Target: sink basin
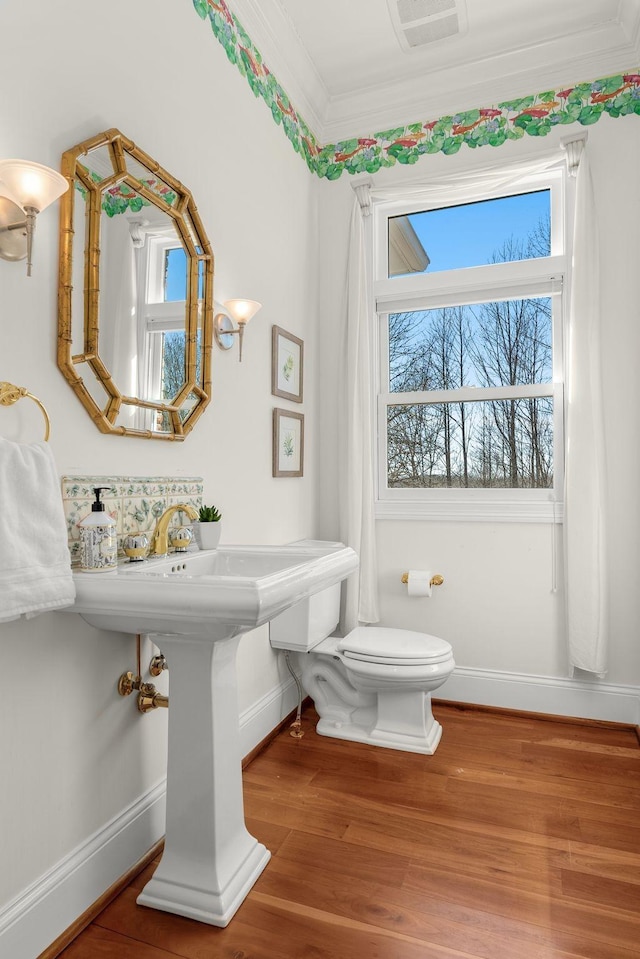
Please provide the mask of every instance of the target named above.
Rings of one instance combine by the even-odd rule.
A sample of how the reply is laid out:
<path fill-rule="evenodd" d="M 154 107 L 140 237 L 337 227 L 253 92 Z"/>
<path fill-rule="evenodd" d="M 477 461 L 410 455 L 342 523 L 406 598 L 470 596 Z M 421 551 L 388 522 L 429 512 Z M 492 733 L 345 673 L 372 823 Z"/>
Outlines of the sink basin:
<path fill-rule="evenodd" d="M 166 831 L 163 855 L 157 869 L 138 897 L 140 904 L 219 926 L 226 926 L 269 861 L 270 852 L 247 831 L 244 819 L 235 655 L 242 634 L 266 622 L 293 605 L 346 579 L 359 565 L 355 552 L 339 543 L 304 540 L 287 546 L 230 546 L 211 551 L 193 550 L 139 563 L 128 563 L 109 573 L 75 573 L 76 601 L 66 611 L 75 611 L 94 627 L 136 634 L 148 633 L 170 662 Z"/>
<path fill-rule="evenodd" d="M 210 551 L 195 549 L 142 563 L 124 563 L 111 573 L 75 573 L 76 599 L 72 609 L 95 627 L 131 633 L 163 632 L 179 635 L 213 634 L 220 625 L 233 626 L 245 631 L 265 623 L 288 607 L 325 588 L 341 581 L 357 567 L 356 553 L 340 544 L 315 541 L 303 541 L 285 546 L 229 546 Z"/>

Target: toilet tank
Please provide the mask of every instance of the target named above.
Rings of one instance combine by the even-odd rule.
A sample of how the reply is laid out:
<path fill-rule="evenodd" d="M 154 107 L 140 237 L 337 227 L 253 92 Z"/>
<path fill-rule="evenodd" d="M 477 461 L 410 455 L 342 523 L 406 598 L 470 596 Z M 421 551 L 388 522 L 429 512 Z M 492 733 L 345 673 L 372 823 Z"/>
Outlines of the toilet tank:
<path fill-rule="evenodd" d="M 311 596 L 281 613 L 270 622 L 270 642 L 272 647 L 304 652 L 309 650 L 333 633 L 339 622 L 341 585 L 338 583 Z"/>

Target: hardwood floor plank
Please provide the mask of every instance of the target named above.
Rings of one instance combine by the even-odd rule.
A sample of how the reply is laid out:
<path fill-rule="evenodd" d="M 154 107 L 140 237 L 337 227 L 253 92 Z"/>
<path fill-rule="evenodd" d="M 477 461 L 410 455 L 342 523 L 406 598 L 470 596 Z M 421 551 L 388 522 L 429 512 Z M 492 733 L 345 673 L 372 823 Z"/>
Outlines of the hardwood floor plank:
<path fill-rule="evenodd" d="M 339 877 L 340 885 L 353 881 L 366 881 L 373 876 L 384 875 L 386 884 L 397 886 L 402 884 L 411 861 L 410 855 L 402 855 L 398 849 L 383 848 L 365 843 L 353 845 L 340 841 L 333 841 L 305 833 L 294 831 L 280 849 L 279 858 L 306 865 L 317 863 L 322 863 L 324 869 L 335 877 Z"/>
<path fill-rule="evenodd" d="M 517 888 L 497 877 L 465 876 L 442 869 L 419 865 L 409 869 L 405 883 L 406 889 L 426 897 L 438 898 L 465 906 L 472 904 L 474 909 L 508 919 L 540 926 L 561 935 L 569 935 L 581 938 L 590 943 L 600 943 L 626 950 L 632 955 L 637 955 L 640 938 L 640 915 L 631 913 L 611 915 L 606 908 L 594 908 L 593 903 L 582 903 L 571 900 L 564 900 L 555 893 L 546 895 Z"/>
<path fill-rule="evenodd" d="M 155 948 L 167 950 L 156 959 L 164 959 L 170 954 L 189 959 L 215 959 L 238 956 L 254 959 L 306 959 L 310 956 L 321 955 L 323 959 L 354 959 L 358 957 L 376 956 L 380 959 L 396 959 L 400 955 L 405 959 L 475 959 L 472 954 L 455 950 L 436 948 L 407 936 L 387 932 L 349 918 L 264 895 L 257 888 L 242 906 L 230 925 L 222 929 L 137 906 L 136 912 L 117 903 L 107 909 L 100 923 L 111 930 L 117 930 L 124 940 L 139 939 L 141 943 L 152 943 Z M 68 959 L 85 959 L 80 956 L 73 956 Z M 322 951 L 318 951 L 318 943 L 322 943 Z M 112 959 L 107 952 L 105 959 Z"/>
<path fill-rule="evenodd" d="M 640 849 L 640 825 L 605 822 L 580 816 L 580 826 L 583 840 L 589 844 L 612 849 L 637 853 Z"/>
<path fill-rule="evenodd" d="M 544 924 L 479 908 L 472 896 L 459 902 L 453 901 L 445 896 L 431 895 L 413 891 L 406 885 L 400 890 L 386 890 L 387 902 L 390 907 L 396 904 L 415 913 L 424 912 L 432 926 L 433 937 L 444 936 L 444 942 L 460 941 L 468 945 L 473 941 L 473 947 L 478 956 L 488 955 L 497 959 L 502 959 L 503 952 L 510 959 L 531 953 L 534 957 L 550 954 L 555 957 L 555 948 L 572 956 L 591 959 L 637 959 L 637 948 L 628 949 L 618 943 L 596 942 L 580 934 L 558 929 L 553 923 Z M 436 889 L 446 890 L 436 879 Z"/>
<path fill-rule="evenodd" d="M 467 769 L 464 775 L 448 778 L 448 792 L 455 794 L 468 803 L 474 803 L 478 797 L 497 797 L 510 791 L 515 802 L 519 804 L 521 794 L 537 796 L 540 802 L 554 802 L 590 809 L 594 818 L 612 822 L 629 823 L 629 812 L 640 812 L 640 790 L 629 787 L 581 781 L 578 791 L 573 782 L 566 782 L 555 779 L 543 779 L 536 776 L 525 777 L 511 775 L 507 770 L 499 777 L 481 770 Z"/>
<path fill-rule="evenodd" d="M 259 917 L 262 910 L 252 900 L 246 900 L 230 924 L 223 929 L 182 917 L 137 905 L 133 893 L 121 897 L 107 908 L 98 921 L 101 928 L 107 929 L 128 939 L 151 945 L 181 959 L 216 959 L 239 956 L 254 959 L 294 959 L 287 950 L 281 951 L 277 937 L 272 936 L 269 927 L 265 928 Z M 68 959 L 82 959 L 73 956 Z"/>
<path fill-rule="evenodd" d="M 625 882 L 634 883 L 640 886 L 640 870 L 638 866 L 638 855 L 634 852 L 629 853 L 602 849 L 597 846 L 583 845 L 579 847 L 572 846 L 566 864 L 577 871 L 597 876 L 619 879 Z M 638 910 L 640 913 L 640 892 Z"/>
<path fill-rule="evenodd" d="M 104 928 L 92 924 L 69 946 L 61 953 L 59 959 L 175 959 L 176 954 Z"/>
<path fill-rule="evenodd" d="M 603 742 L 599 740 L 595 742 L 590 740 L 586 741 L 582 738 L 557 736 L 535 740 L 537 745 L 588 752 L 593 755 L 598 754 L 610 757 L 614 756 L 636 760 L 637 747 L 634 743 L 616 745 L 609 741 Z"/>
<path fill-rule="evenodd" d="M 259 786 L 254 783 L 247 783 L 244 789 L 244 805 L 246 818 L 252 822 L 271 823 L 286 830 L 307 828 L 317 835 L 339 839 L 344 833 L 349 823 L 348 815 L 343 810 L 341 815 L 336 816 L 334 804 L 328 803 L 329 809 L 324 809 L 321 801 L 315 803 L 309 796 L 287 791 L 286 788 L 276 791 L 265 786 Z"/>
<path fill-rule="evenodd" d="M 451 948 L 489 959 L 513 959 L 513 940 L 505 935 L 506 921 L 466 909 L 445 911 L 434 908 L 434 900 L 408 894 L 406 890 L 384 884 L 382 877 L 354 885 L 348 882 L 336 884 L 334 874 L 317 866 L 307 868 L 303 876 L 298 865 L 278 859 L 262 877 L 256 891 L 285 903 L 296 903 L 361 922 L 434 945 Z M 539 927 L 512 923 L 509 932 L 518 942 L 518 956 L 522 959 L 538 959 L 543 955 L 565 955 L 554 938 Z M 566 949 L 566 955 L 572 955 L 571 949 Z"/>
<path fill-rule="evenodd" d="M 542 739 L 551 734 L 556 734 L 583 741 L 637 745 L 637 728 L 631 725 L 594 720 L 580 719 L 506 709 L 450 702 L 434 699 L 432 703 L 434 715 L 442 722 L 453 723 L 459 729 L 468 729 L 469 722 L 473 722 L 475 729 L 489 729 L 492 736 L 499 737 L 502 730 L 509 729 L 525 729 L 528 739 Z"/>
<path fill-rule="evenodd" d="M 289 948 L 289 959 L 314 955 L 327 959 L 356 959 L 374 956 L 378 959 L 397 959 L 401 956 L 405 959 L 476 959 L 473 953 L 436 945 L 399 932 L 376 928 L 352 918 L 344 918 L 315 908 L 277 899 L 257 891 L 254 895 L 255 901 L 263 905 L 265 915 L 279 931 L 276 936 L 286 935 L 285 948 Z M 322 952 L 317 949 L 317 942 L 322 942 Z"/>
<path fill-rule="evenodd" d="M 573 869 L 562 869 L 561 874 L 562 890 L 563 896 L 578 900 L 583 903 L 591 903 L 595 906 L 607 906 L 639 918 L 640 914 L 640 884 L 613 878 L 593 875 Z"/>
<path fill-rule="evenodd" d="M 477 787 L 447 780 L 443 790 L 432 790 L 427 786 L 422 787 L 400 785 L 393 783 L 380 785 L 375 792 L 376 798 L 371 805 L 385 818 L 385 803 L 401 806 L 405 817 L 437 823 L 455 822 L 485 832 L 492 826 L 565 839 L 580 839 L 582 834 L 577 810 L 564 799 L 548 798 L 535 791 L 510 790 L 505 782 L 501 787 Z M 357 790 L 357 780 L 322 774 L 313 783 L 318 787 L 338 794 Z M 581 808 L 585 816 L 591 813 L 590 807 L 586 804 Z M 620 816 L 621 824 L 629 817 Z M 367 801 L 363 797 L 362 806 Z"/>
<path fill-rule="evenodd" d="M 345 841 L 391 852 L 395 849 L 398 855 L 410 857 L 425 867 L 436 867 L 445 861 L 455 875 L 462 878 L 473 877 L 496 876 L 515 889 L 549 891 L 555 877 L 555 884 L 559 886 L 559 866 L 554 864 L 547 851 L 543 848 L 501 840 L 493 836 L 489 837 L 440 827 L 421 837 L 411 835 L 411 831 L 393 822 L 384 834 L 377 830 L 363 830 L 360 826 L 349 829 L 345 836 Z"/>
<path fill-rule="evenodd" d="M 538 769 L 565 778 L 595 782 L 606 782 L 640 788 L 640 770 L 636 758 L 631 755 L 612 755 L 607 757 L 604 763 L 602 754 L 594 754 L 581 750 L 546 746 L 537 742 L 526 744 L 523 753 L 525 762 L 534 763 Z"/>

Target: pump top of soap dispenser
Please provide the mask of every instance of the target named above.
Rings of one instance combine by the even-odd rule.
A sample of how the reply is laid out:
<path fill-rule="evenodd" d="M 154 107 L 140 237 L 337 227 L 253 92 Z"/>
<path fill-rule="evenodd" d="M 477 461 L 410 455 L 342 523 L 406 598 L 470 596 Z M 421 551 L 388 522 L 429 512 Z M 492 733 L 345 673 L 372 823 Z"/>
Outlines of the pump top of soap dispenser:
<path fill-rule="evenodd" d="M 101 501 L 100 497 L 101 491 L 110 489 L 110 487 L 102 486 L 100 487 L 94 487 L 93 490 L 95 497 L 95 501 L 92 505 L 92 512 L 98 512 L 105 511 L 105 504 Z"/>

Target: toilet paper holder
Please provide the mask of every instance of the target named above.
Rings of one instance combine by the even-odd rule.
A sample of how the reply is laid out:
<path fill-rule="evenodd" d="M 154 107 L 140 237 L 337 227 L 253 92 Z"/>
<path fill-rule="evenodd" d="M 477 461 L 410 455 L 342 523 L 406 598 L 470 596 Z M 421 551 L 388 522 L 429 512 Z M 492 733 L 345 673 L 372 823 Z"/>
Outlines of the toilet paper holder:
<path fill-rule="evenodd" d="M 444 577 L 439 574 L 434 574 L 430 580 L 430 586 L 441 586 L 444 582 Z M 409 572 L 404 572 L 401 577 L 401 581 L 404 585 L 408 583 L 409 576 Z"/>

